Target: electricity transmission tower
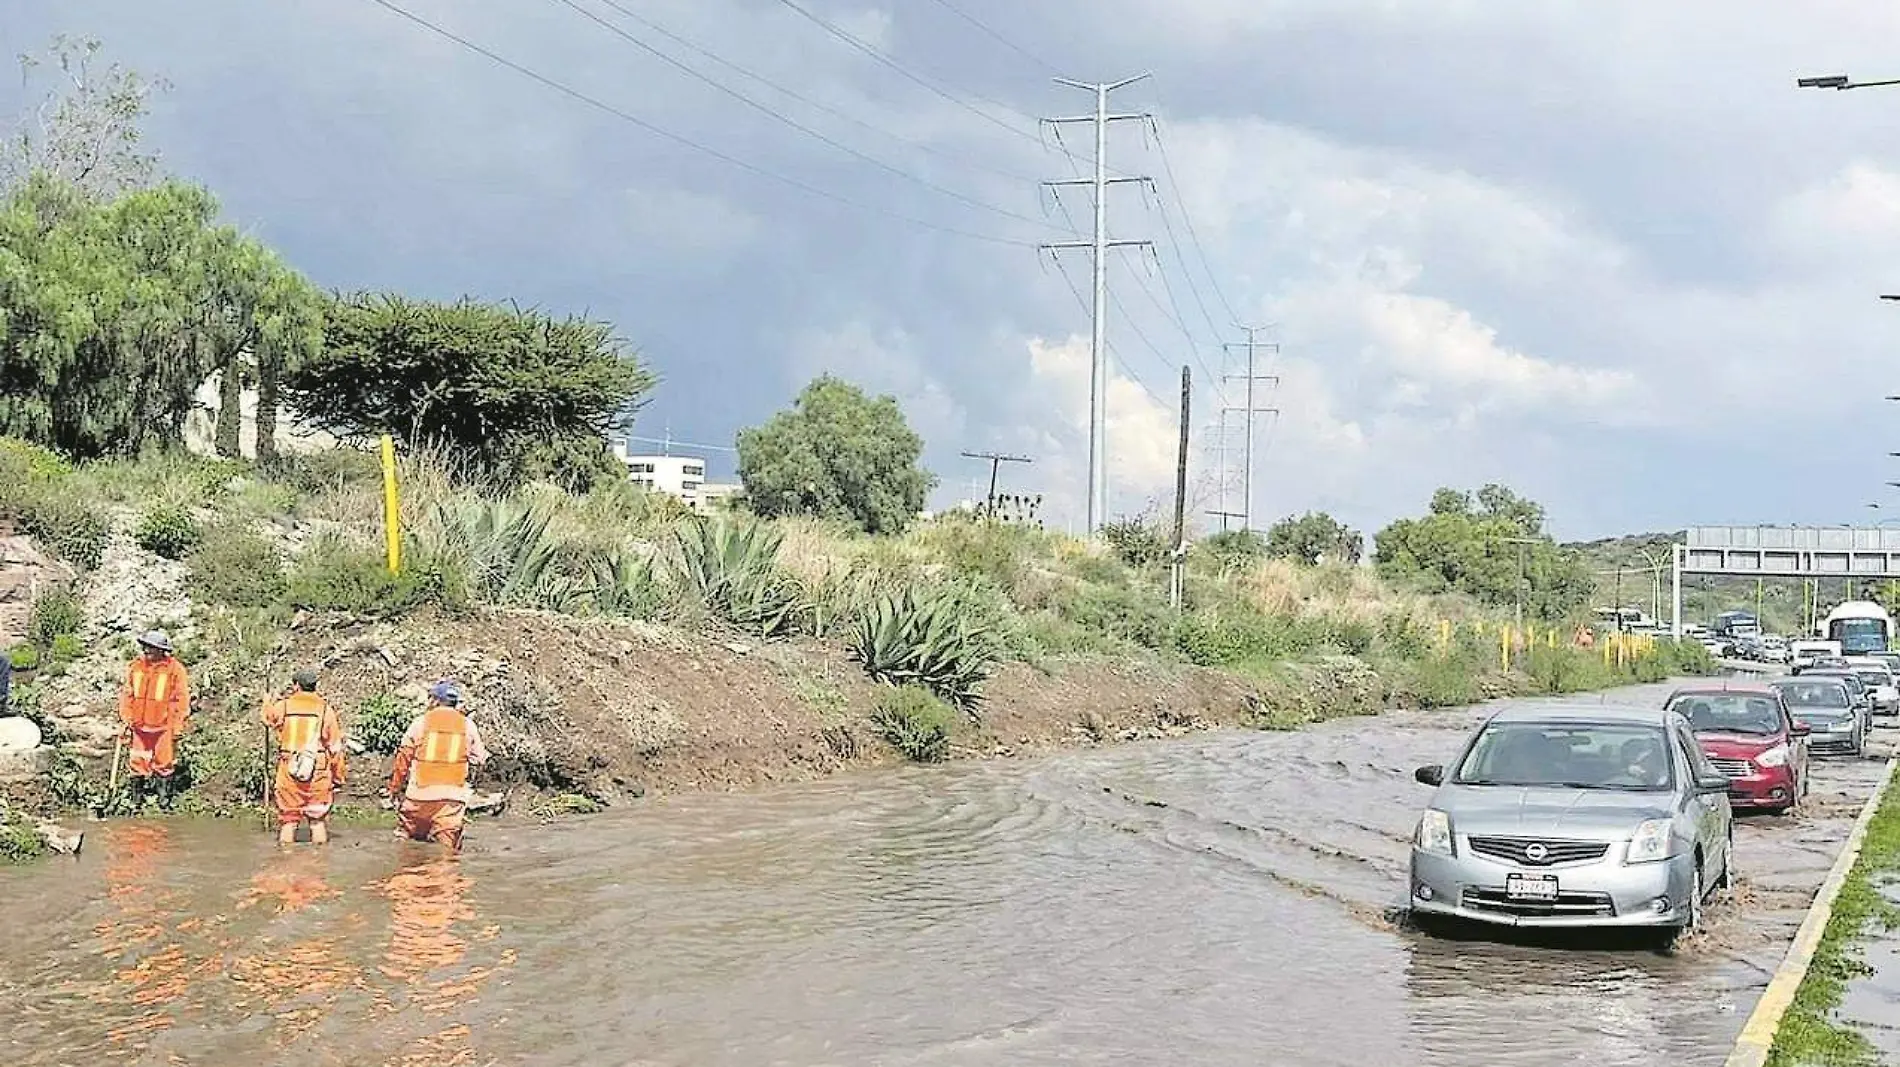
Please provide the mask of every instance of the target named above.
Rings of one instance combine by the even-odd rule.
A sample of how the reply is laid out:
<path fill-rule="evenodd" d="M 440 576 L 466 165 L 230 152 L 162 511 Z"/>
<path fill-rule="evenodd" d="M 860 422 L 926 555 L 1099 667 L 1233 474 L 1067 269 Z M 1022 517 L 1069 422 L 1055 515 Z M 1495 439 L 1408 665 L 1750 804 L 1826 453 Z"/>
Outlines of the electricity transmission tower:
<path fill-rule="evenodd" d="M 1243 375 L 1226 375 L 1227 380 L 1243 380 L 1245 385 L 1244 404 L 1236 410 L 1244 414 L 1244 432 L 1241 519 L 1243 530 L 1251 530 L 1254 496 L 1253 467 L 1255 450 L 1254 439 L 1255 415 L 1261 413 L 1278 413 L 1276 408 L 1258 408 L 1255 403 L 1255 383 L 1261 381 L 1278 384 L 1278 377 L 1256 373 L 1256 353 L 1260 351 L 1279 352 L 1278 344 L 1257 342 L 1256 335 L 1262 327 L 1242 327 L 1247 336 L 1246 342 L 1222 346 L 1227 351 L 1244 350 L 1246 354 L 1246 369 Z"/>
<path fill-rule="evenodd" d="M 1113 240 L 1108 237 L 1107 192 L 1112 185 L 1128 183 L 1154 184 L 1149 177 L 1127 176 L 1109 177 L 1107 165 L 1107 133 L 1111 123 L 1125 121 L 1147 122 L 1152 117 L 1145 113 L 1111 114 L 1108 109 L 1108 93 L 1149 77 L 1145 74 L 1111 83 L 1089 83 L 1056 78 L 1058 84 L 1093 92 L 1096 104 L 1092 115 L 1041 119 L 1044 124 L 1092 123 L 1094 128 L 1094 176 L 1043 182 L 1054 191 L 1065 186 L 1091 186 L 1093 190 L 1093 232 L 1090 240 L 1042 244 L 1040 249 L 1053 253 L 1065 250 L 1089 250 L 1093 276 L 1089 466 L 1089 485 L 1087 497 L 1087 533 L 1092 538 L 1106 519 L 1107 480 L 1105 438 L 1108 356 L 1105 336 L 1107 293 L 1107 253 L 1113 249 L 1132 247 L 1152 248 L 1151 240 Z"/>
<path fill-rule="evenodd" d="M 1214 490 L 1216 497 L 1216 506 L 1206 511 L 1207 515 L 1220 518 L 1220 531 L 1227 532 L 1231 520 L 1241 519 L 1242 513 L 1231 510 L 1229 506 L 1229 493 L 1233 486 L 1228 461 L 1228 453 L 1232 449 L 1231 432 L 1228 417 L 1235 409 L 1224 407 L 1218 411 L 1218 424 L 1210 428 L 1214 438 L 1215 461 Z"/>

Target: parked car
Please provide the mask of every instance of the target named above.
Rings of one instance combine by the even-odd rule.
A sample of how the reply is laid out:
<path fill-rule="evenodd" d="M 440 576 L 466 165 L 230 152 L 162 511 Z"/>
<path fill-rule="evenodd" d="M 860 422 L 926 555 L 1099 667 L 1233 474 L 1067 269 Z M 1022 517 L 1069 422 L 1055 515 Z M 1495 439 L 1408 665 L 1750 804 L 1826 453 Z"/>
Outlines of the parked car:
<path fill-rule="evenodd" d="M 1882 715 L 1900 715 L 1900 680 L 1897 680 L 1891 667 L 1883 660 L 1872 657 L 1850 657 L 1847 664 L 1870 690 L 1873 712 Z"/>
<path fill-rule="evenodd" d="M 1759 809 L 1778 814 L 1789 811 L 1807 794 L 1809 784 L 1808 725 L 1796 721 L 1774 687 L 1761 683 L 1715 682 L 1676 690 L 1664 705 L 1685 717 L 1708 760 L 1731 780 L 1729 799 L 1733 809 Z"/>
<path fill-rule="evenodd" d="M 1861 756 L 1865 750 L 1866 725 L 1844 680 L 1837 677 L 1804 675 L 1799 677 L 1776 679 L 1770 682 L 1797 721 L 1807 724 L 1811 730 L 1807 748 L 1811 756 L 1832 755 Z"/>
<path fill-rule="evenodd" d="M 1733 830 L 1728 778 L 1709 762 L 1682 715 L 1662 709 L 1579 703 L 1509 707 L 1494 714 L 1476 729 L 1450 766 L 1418 767 L 1414 777 L 1436 789 L 1416 828 L 1410 863 L 1410 904 L 1414 915 L 1518 926 L 1617 926 L 1654 928 L 1666 942 L 1699 924 L 1710 893 L 1730 883 Z"/>

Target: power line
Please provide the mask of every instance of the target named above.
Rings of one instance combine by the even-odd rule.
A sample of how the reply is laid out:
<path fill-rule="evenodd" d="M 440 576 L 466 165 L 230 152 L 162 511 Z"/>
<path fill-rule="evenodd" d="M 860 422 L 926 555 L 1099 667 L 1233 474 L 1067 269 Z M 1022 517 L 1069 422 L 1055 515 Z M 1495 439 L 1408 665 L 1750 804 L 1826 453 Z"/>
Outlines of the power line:
<path fill-rule="evenodd" d="M 1150 125 L 1155 137 L 1156 147 L 1186 228 L 1199 256 L 1203 269 L 1207 274 L 1210 286 L 1229 317 L 1230 324 L 1239 325 L 1239 317 L 1224 294 L 1212 269 L 1211 261 L 1199 237 L 1184 198 L 1181 194 L 1181 184 L 1175 175 L 1157 119 L 1151 116 Z"/>
<path fill-rule="evenodd" d="M 1057 70 L 1056 65 L 1048 62 L 1016 43 L 974 16 L 947 0 L 933 0 L 937 4 L 970 24 L 988 36 L 1047 72 Z"/>
<path fill-rule="evenodd" d="M 792 0 L 777 0 L 784 6 L 823 29 L 828 33 L 928 91 L 1015 135 L 1041 143 L 1036 135 L 993 116 L 932 81 L 914 72 L 882 51 Z M 1026 115 L 1011 106 L 994 101 L 987 102 L 1034 122 L 1034 117 Z"/>
<path fill-rule="evenodd" d="M 988 243 L 1017 247 L 1035 248 L 1037 243 L 1000 237 L 933 223 L 906 214 L 859 201 L 757 165 L 668 130 L 595 97 L 548 77 L 454 33 L 401 7 L 390 0 L 368 0 L 373 3 L 439 36 L 570 98 L 577 100 L 652 134 L 746 171 L 855 210 L 871 212 L 926 229 Z"/>
<path fill-rule="evenodd" d="M 554 0 L 644 51 L 709 86 L 793 129 L 864 162 L 937 193 L 976 208 L 1018 221 L 1054 228 L 1047 219 L 1038 219 L 989 204 L 914 174 L 862 152 L 792 118 L 711 77 L 655 47 L 579 5 L 575 0 Z M 617 10 L 625 11 L 617 5 L 608 3 Z"/>
<path fill-rule="evenodd" d="M 854 116 L 838 108 L 807 96 L 781 83 L 740 65 L 685 37 L 666 28 L 612 0 L 601 0 L 606 6 L 653 32 L 708 60 L 821 112 L 955 164 L 1001 176 L 1018 182 L 1035 183 L 1038 179 L 1021 173 L 999 168 L 967 155 L 940 148 L 927 142 L 892 131 Z"/>
<path fill-rule="evenodd" d="M 1165 232 L 1196 304 L 1213 335 L 1218 338 L 1222 333 L 1211 314 L 1182 252 L 1180 241 L 1174 230 L 1165 199 L 1157 198 L 1157 205 Z M 1156 259 L 1159 264 L 1159 256 L 1157 252 Z"/>
<path fill-rule="evenodd" d="M 1130 380 L 1134 381 L 1147 395 L 1159 405 L 1168 406 L 1130 366 L 1112 343 L 1106 343 L 1105 348 L 1117 366 L 1121 368 Z M 1079 306 L 1086 315 L 1089 311 L 1089 304 L 1059 259 L 1055 260 L 1058 271 Z"/>

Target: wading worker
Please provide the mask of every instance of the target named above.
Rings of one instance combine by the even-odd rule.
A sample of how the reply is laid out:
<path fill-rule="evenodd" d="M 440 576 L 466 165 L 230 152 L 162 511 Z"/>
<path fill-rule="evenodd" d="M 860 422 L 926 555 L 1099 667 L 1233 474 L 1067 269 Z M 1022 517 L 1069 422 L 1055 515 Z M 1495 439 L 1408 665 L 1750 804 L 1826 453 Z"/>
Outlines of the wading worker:
<path fill-rule="evenodd" d="M 470 765 L 480 765 L 488 758 L 475 723 L 464 713 L 460 688 L 445 679 L 430 690 L 426 710 L 410 724 L 398 748 L 385 798 L 386 802 L 400 792 L 398 837 L 434 842 L 460 849 L 467 805 L 471 797 L 468 785 Z"/>
<path fill-rule="evenodd" d="M 155 778 L 161 806 L 169 809 L 172 799 L 172 778 L 176 765 L 176 742 L 187 730 L 189 715 L 189 680 L 185 666 L 174 657 L 172 644 L 164 632 L 153 630 L 139 636 L 140 655 L 129 665 L 120 700 L 120 713 L 128 744 L 133 806 L 143 806 Z"/>
<path fill-rule="evenodd" d="M 338 714 L 317 691 L 318 675 L 313 669 L 301 669 L 293 676 L 293 692 L 285 698 L 265 705 L 260 714 L 264 725 L 276 731 L 278 750 L 272 795 L 278 812 L 280 845 L 293 845 L 298 825 L 308 823 L 312 844 L 327 844 L 327 821 L 338 791 L 346 782 L 344 731 Z"/>

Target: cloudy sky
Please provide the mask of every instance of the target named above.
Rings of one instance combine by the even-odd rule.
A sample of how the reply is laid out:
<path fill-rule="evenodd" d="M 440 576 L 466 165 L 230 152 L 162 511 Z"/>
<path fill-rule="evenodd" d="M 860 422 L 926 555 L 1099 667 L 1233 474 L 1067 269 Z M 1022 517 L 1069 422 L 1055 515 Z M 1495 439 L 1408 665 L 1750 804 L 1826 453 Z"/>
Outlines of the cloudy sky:
<path fill-rule="evenodd" d="M 172 81 L 149 125 L 169 169 L 214 188 L 230 213 L 324 286 L 505 298 L 611 319 L 664 377 L 637 433 L 722 445 L 781 406 L 825 370 L 901 397 L 943 482 L 938 504 L 964 497 L 981 469 L 958 452 L 995 449 L 1034 456 L 1008 482 L 1047 494 L 1057 520 L 1078 518 L 1085 481 L 1089 374 L 1086 253 L 1040 254 L 1091 218 L 1086 190 L 1065 190 L 1060 208 L 1036 184 L 1087 170 L 1090 131 L 1068 125 L 1060 145 L 1032 120 L 1089 111 L 1092 96 L 1051 82 L 1153 76 L 1114 95 L 1116 109 L 1155 114 L 1160 139 L 1127 122 L 1111 131 L 1109 168 L 1157 181 L 1110 194 L 1111 236 L 1156 242 L 1111 258 L 1109 424 L 1113 512 L 1136 512 L 1170 493 L 1180 366 L 1193 371 L 1196 507 L 1219 507 L 1219 407 L 1243 402 L 1222 344 L 1243 338 L 1235 322 L 1268 325 L 1261 404 L 1254 511 L 1263 519 L 1319 507 L 1367 529 L 1421 509 L 1434 487 L 1502 481 L 1545 503 L 1561 537 L 1588 537 L 1706 522 L 1847 522 L 1900 513 L 1898 406 L 1900 309 L 1875 298 L 1900 286 L 1900 90 L 1796 91 L 1798 73 L 1900 77 L 1900 6 L 1878 0 L 696 0 L 388 0 L 578 95 L 567 95 L 366 0 L 20 0 L 0 5 L 0 41 L 15 52 L 63 32 L 101 36 L 114 58 Z M 1238 419 L 1229 419 L 1227 464 L 1238 467 Z"/>

